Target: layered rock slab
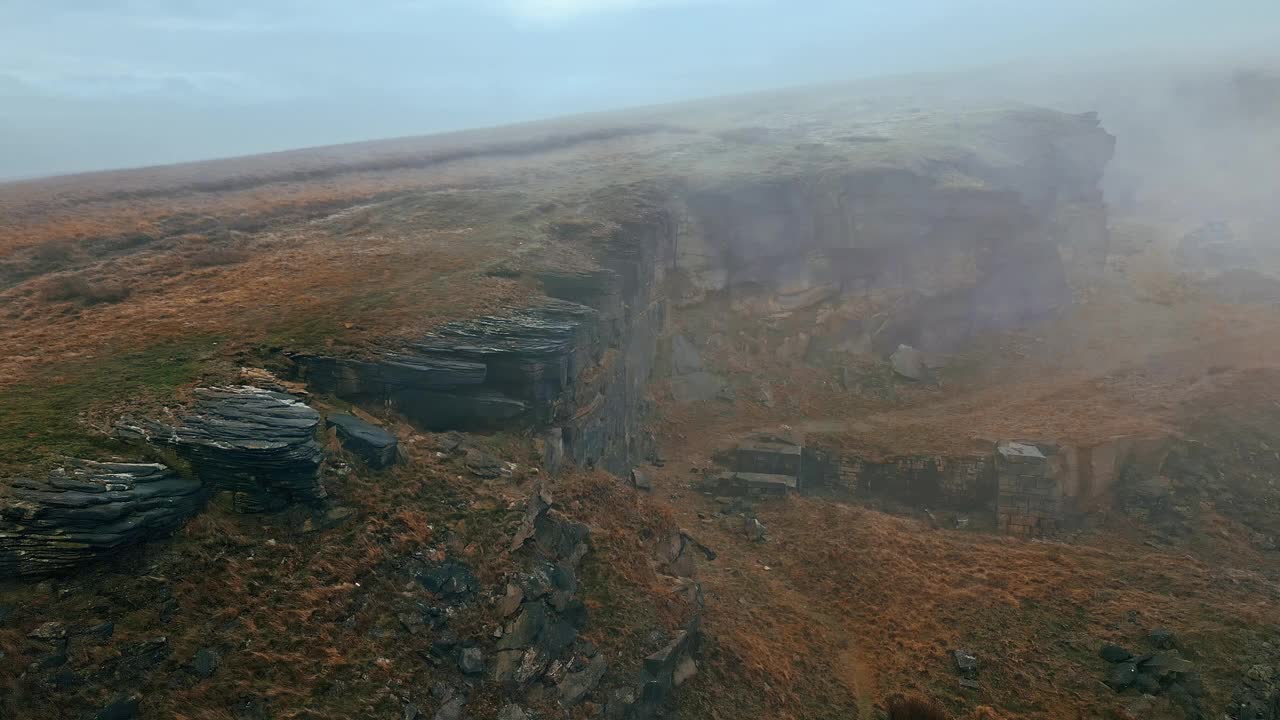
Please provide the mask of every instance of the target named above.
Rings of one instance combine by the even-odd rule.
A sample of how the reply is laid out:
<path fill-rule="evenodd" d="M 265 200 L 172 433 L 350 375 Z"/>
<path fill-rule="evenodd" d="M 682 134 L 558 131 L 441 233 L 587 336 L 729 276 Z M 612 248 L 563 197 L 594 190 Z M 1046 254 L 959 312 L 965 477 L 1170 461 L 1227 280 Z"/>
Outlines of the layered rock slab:
<path fill-rule="evenodd" d="M 180 456 L 190 464 L 196 476 L 211 489 L 232 491 L 237 509 L 246 512 L 275 511 L 295 503 L 312 503 L 322 500 L 326 495 L 319 477 L 324 454 L 315 436 L 321 419 L 319 413 L 293 395 L 247 386 L 225 386 L 196 389 L 193 411 L 174 426 L 153 422 L 134 423 L 124 420 L 117 428 L 120 435 L 172 446 Z"/>
<path fill-rule="evenodd" d="M 381 428 L 349 414 L 333 414 L 326 417 L 326 424 L 335 429 L 337 436 L 343 447 L 363 460 L 371 469 L 384 469 L 394 464 L 397 460 L 398 446 L 398 438 Z"/>
<path fill-rule="evenodd" d="M 555 401 L 587 360 L 580 354 L 586 350 L 597 315 L 594 309 L 568 301 L 548 299 L 543 304 L 498 315 L 451 323 L 396 352 L 387 352 L 371 360 L 308 356 L 296 358 L 308 386 L 318 392 L 329 393 L 363 403 L 392 405 L 417 425 L 430 430 L 487 429 L 512 420 L 549 421 Z"/>
<path fill-rule="evenodd" d="M 206 496 L 200 481 L 184 477 L 160 464 L 70 460 L 41 479 L 19 478 L 12 480 L 9 494 L 0 498 L 0 577 L 43 575 L 64 571 L 113 555 L 122 549 L 172 533 L 201 508 Z"/>

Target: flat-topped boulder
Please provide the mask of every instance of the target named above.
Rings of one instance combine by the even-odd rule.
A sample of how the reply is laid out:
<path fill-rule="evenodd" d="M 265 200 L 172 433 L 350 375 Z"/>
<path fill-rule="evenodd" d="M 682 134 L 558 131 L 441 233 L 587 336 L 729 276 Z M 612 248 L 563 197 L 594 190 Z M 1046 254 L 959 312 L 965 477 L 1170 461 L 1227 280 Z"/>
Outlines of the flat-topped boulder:
<path fill-rule="evenodd" d="M 9 490 L 0 497 L 0 577 L 43 575 L 69 570 L 88 562 L 110 556 L 127 547 L 170 534 L 201 508 L 206 496 L 201 482 L 182 476 L 162 464 L 68 460 L 42 478 L 16 478 L 9 482 Z"/>
<path fill-rule="evenodd" d="M 237 508 L 247 512 L 278 510 L 294 503 L 313 503 L 326 497 L 318 476 L 324 453 L 316 438 L 320 414 L 293 395 L 249 386 L 224 386 L 196 389 L 192 412 L 174 425 L 123 422 L 117 427 L 120 435 L 173 446 L 181 457 L 188 461 L 197 477 L 210 488 L 234 493 Z"/>
<path fill-rule="evenodd" d="M 398 441 L 396 437 L 382 428 L 349 414 L 333 414 L 326 417 L 327 425 L 334 428 L 343 447 L 363 460 L 370 468 L 383 469 L 396 463 L 398 448 Z"/>

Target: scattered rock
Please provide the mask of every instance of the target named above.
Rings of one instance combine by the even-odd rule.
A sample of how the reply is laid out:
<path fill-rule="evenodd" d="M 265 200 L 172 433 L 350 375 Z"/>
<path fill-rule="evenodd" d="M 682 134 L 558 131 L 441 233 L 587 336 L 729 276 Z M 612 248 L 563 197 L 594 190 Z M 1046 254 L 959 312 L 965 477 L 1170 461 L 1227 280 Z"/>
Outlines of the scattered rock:
<path fill-rule="evenodd" d="M 582 671 L 568 674 L 558 686 L 562 704 L 567 707 L 573 706 L 579 702 L 599 684 L 607 669 L 607 662 L 602 655 L 598 655 L 591 659 L 586 668 Z"/>
<path fill-rule="evenodd" d="M 1176 643 L 1176 639 L 1173 633 L 1169 630 L 1165 628 L 1157 628 L 1149 633 L 1147 637 L 1148 642 L 1154 647 L 1160 649 L 1166 649 L 1174 647 Z"/>
<path fill-rule="evenodd" d="M 99 711 L 95 716 L 95 720 L 135 720 L 138 716 L 140 699 L 138 695 L 119 697 Z"/>
<path fill-rule="evenodd" d="M 515 534 L 510 548 L 513 553 L 523 547 L 525 543 L 535 535 L 538 521 L 548 512 L 552 504 L 552 496 L 548 488 L 539 481 L 536 481 L 527 504 L 525 515 L 520 526 Z"/>
<path fill-rule="evenodd" d="M 485 667 L 482 651 L 478 648 L 472 647 L 462 649 L 460 653 L 458 662 L 459 668 L 464 674 L 473 675 L 483 674 Z"/>
<path fill-rule="evenodd" d="M 165 660 L 169 655 L 170 649 L 167 637 L 157 637 L 137 642 L 131 643 L 123 648 L 120 655 L 103 667 L 119 679 L 133 679 L 150 671 Z"/>
<path fill-rule="evenodd" d="M 1135 676 L 1133 684 L 1134 689 L 1140 693 L 1146 695 L 1154 695 L 1159 694 L 1161 687 L 1160 683 L 1156 676 L 1140 671 Z"/>
<path fill-rule="evenodd" d="M 51 654 L 44 657 L 32 664 L 32 669 L 36 671 L 42 671 L 57 668 L 66 664 L 68 660 L 66 644 L 60 642 L 60 646 Z"/>
<path fill-rule="evenodd" d="M 1273 670 L 1270 666 L 1259 664 L 1255 664 L 1246 672 L 1246 678 L 1252 681 L 1262 683 L 1271 683 L 1273 675 Z"/>
<path fill-rule="evenodd" d="M 497 720 L 528 720 L 528 715 L 518 705 L 510 704 L 503 707 L 497 716 Z"/>
<path fill-rule="evenodd" d="M 349 507 L 329 506 L 313 513 L 311 517 L 307 518 L 302 528 L 303 532 L 311 532 L 338 527 L 355 515 L 355 510 Z"/>
<path fill-rule="evenodd" d="M 961 674 L 967 677 L 976 677 L 978 673 L 978 662 L 975 654 L 968 650 L 960 649 L 956 649 L 951 652 L 952 658 L 957 671 Z"/>
<path fill-rule="evenodd" d="M 652 489 L 651 481 L 646 473 L 639 469 L 632 469 L 630 475 L 631 483 L 637 490 L 648 491 Z"/>
<path fill-rule="evenodd" d="M 743 526 L 743 531 L 748 540 L 755 542 L 764 542 L 766 539 L 766 528 L 757 518 L 751 517 L 744 517 Z"/>
<path fill-rule="evenodd" d="M 1103 646 L 1098 655 L 1104 660 L 1111 663 L 1118 663 L 1127 661 L 1133 658 L 1132 653 L 1120 646 L 1108 643 Z"/>
<path fill-rule="evenodd" d="M 206 647 L 199 649 L 195 654 L 191 666 L 193 672 L 200 678 L 207 678 L 213 675 L 220 663 L 220 656 L 215 650 Z"/>
<path fill-rule="evenodd" d="M 83 686 L 85 682 L 84 678 L 73 670 L 68 669 L 64 669 L 50 677 L 50 684 L 55 688 L 61 691 L 71 690 Z"/>
<path fill-rule="evenodd" d="M 9 482 L 13 490 L 0 500 L 0 577 L 38 575 L 64 571 L 93 560 L 114 555 L 121 549 L 172 533 L 198 511 L 206 497 L 200 481 L 184 478 L 162 465 L 151 463 L 103 463 L 70 459 L 61 467 L 53 469 L 44 479 L 15 478 Z"/>
<path fill-rule="evenodd" d="M 385 430 L 352 415 L 344 414 L 334 414 L 326 418 L 328 426 L 335 428 L 337 436 L 344 448 L 364 461 L 367 466 L 373 469 L 384 469 L 396 464 L 398 451 L 398 441 L 396 437 Z"/>
<path fill-rule="evenodd" d="M 1133 685 L 1137 677 L 1137 665 L 1132 662 L 1125 662 L 1113 665 L 1107 674 L 1105 683 L 1114 690 L 1119 692 Z"/>
<path fill-rule="evenodd" d="M 512 583 L 507 583 L 505 594 L 498 602 L 497 609 L 500 617 L 506 618 L 515 613 L 519 608 L 524 599 L 524 592 L 519 585 Z"/>
<path fill-rule="evenodd" d="M 466 438 L 463 434 L 456 431 L 451 431 L 446 433 L 434 435 L 432 446 L 436 451 L 449 455 L 465 452 L 465 448 Z"/>
<path fill-rule="evenodd" d="M 678 687 L 696 675 L 698 670 L 696 662 L 693 657 L 689 656 L 684 658 L 679 664 L 673 672 L 672 676 L 673 686 Z"/>
<path fill-rule="evenodd" d="M 469 567 L 459 561 L 447 561 L 418 575 L 417 579 L 425 588 L 434 593 L 450 599 L 459 599 L 467 597 L 477 590 L 477 582 Z"/>
<path fill-rule="evenodd" d="M 43 624 L 34 629 L 27 634 L 29 638 L 47 641 L 52 641 L 65 639 L 68 633 L 66 628 L 62 623 L 50 621 Z"/>
<path fill-rule="evenodd" d="M 924 379 L 925 369 L 922 355 L 910 345 L 901 344 L 890 357 L 890 361 L 893 371 L 900 376 L 912 380 L 918 381 Z"/>
<path fill-rule="evenodd" d="M 1159 653 L 1138 661 L 1139 671 L 1159 677 L 1164 677 L 1171 674 L 1179 675 L 1188 672 L 1193 668 L 1193 664 L 1178 655 L 1176 651 Z"/>
<path fill-rule="evenodd" d="M 475 448 L 466 450 L 464 465 L 471 474 L 477 477 L 488 479 L 496 478 L 502 475 L 503 463 L 497 458 Z"/>
<path fill-rule="evenodd" d="M 456 632 L 450 629 L 444 629 L 432 642 L 431 650 L 435 654 L 441 656 L 447 656 L 459 644 L 459 638 Z"/>
<path fill-rule="evenodd" d="M 445 702 L 433 717 L 433 720 L 461 720 L 464 716 L 465 700 L 462 696 L 457 696 Z"/>

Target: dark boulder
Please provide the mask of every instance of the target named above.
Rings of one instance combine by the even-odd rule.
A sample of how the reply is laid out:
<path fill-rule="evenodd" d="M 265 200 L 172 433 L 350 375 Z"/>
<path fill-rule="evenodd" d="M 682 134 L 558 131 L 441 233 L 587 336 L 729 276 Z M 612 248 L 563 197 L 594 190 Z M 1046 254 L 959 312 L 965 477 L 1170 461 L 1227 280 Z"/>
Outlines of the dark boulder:
<path fill-rule="evenodd" d="M 576 704 L 586 697 L 599 684 L 607 669 L 607 662 L 603 656 L 598 655 L 591 659 L 586 668 L 577 672 L 570 673 L 559 683 L 557 687 L 561 697 L 561 702 L 566 708 Z"/>
<path fill-rule="evenodd" d="M 1111 663 L 1118 663 L 1130 660 L 1133 656 L 1131 652 L 1117 645 L 1108 643 L 1103 646 L 1098 655 L 1104 660 Z"/>
<path fill-rule="evenodd" d="M 1146 695 L 1154 695 L 1159 694 L 1162 688 L 1158 678 L 1150 673 L 1144 672 L 1140 670 L 1134 679 L 1133 687 L 1140 693 Z"/>
<path fill-rule="evenodd" d="M 220 663 L 220 656 L 214 649 L 207 648 L 200 648 L 195 654 L 192 661 L 191 666 L 192 671 L 200 678 L 207 678 L 213 675 Z"/>
<path fill-rule="evenodd" d="M 54 469 L 42 480 L 19 478 L 10 482 L 11 491 L 0 499 L 0 576 L 37 575 L 69 570 L 83 563 L 115 554 L 124 548 L 171 534 L 200 509 L 206 497 L 199 481 L 185 478 L 162 465 L 145 463 L 104 463 L 70 459 L 62 467 Z"/>
<path fill-rule="evenodd" d="M 1176 639 L 1172 631 L 1165 628 L 1158 628 L 1151 631 L 1147 637 L 1149 643 L 1154 647 L 1161 649 L 1166 649 L 1174 647 Z"/>
<path fill-rule="evenodd" d="M 459 668 L 464 674 L 473 675 L 483 674 L 485 667 L 483 652 L 478 648 L 465 648 L 460 651 L 458 663 Z"/>
<path fill-rule="evenodd" d="M 1137 664 L 1130 662 L 1127 662 L 1114 665 L 1108 671 L 1105 683 L 1114 690 L 1118 692 L 1123 690 L 1133 685 L 1137 678 Z"/>
<path fill-rule="evenodd" d="M 445 598 L 456 600 L 465 599 L 475 592 L 478 586 L 476 578 L 470 569 L 465 564 L 455 561 L 447 561 L 437 566 L 432 567 L 418 574 L 417 579 L 426 589 Z"/>
<path fill-rule="evenodd" d="M 465 698 L 458 696 L 445 702 L 433 717 L 433 720 L 462 720 L 466 703 Z"/>
<path fill-rule="evenodd" d="M 957 671 L 961 674 L 968 677 L 975 677 L 978 673 L 978 661 L 975 654 L 967 650 L 961 649 L 956 649 L 951 652 L 952 658 Z"/>
<path fill-rule="evenodd" d="M 209 487 L 234 492 L 237 508 L 245 512 L 278 511 L 293 503 L 315 503 L 325 497 L 319 471 L 324 455 L 315 435 L 321 416 L 293 395 L 246 386 L 228 386 L 196 389 L 196 403 L 191 414 L 172 427 L 158 423 L 122 421 L 117 427 L 118 434 L 127 438 L 141 438 L 153 443 L 172 445 L 191 465 L 197 477 Z"/>
<path fill-rule="evenodd" d="M 134 720 L 138 717 L 140 697 L 136 695 L 132 696 L 121 696 L 106 706 L 95 715 L 95 720 Z"/>
<path fill-rule="evenodd" d="M 1138 663 L 1140 672 L 1151 674 L 1156 677 L 1164 677 L 1170 675 L 1179 675 L 1189 672 L 1193 669 L 1193 664 L 1180 656 L 1177 651 L 1172 651 L 1154 654 Z"/>
<path fill-rule="evenodd" d="M 625 709 L 626 716 L 638 720 L 647 720 L 658 715 L 678 684 L 677 677 L 686 661 L 693 657 L 699 637 L 698 621 L 696 617 L 686 629 L 679 631 L 674 639 L 660 650 L 647 657 L 643 662 L 638 689 L 633 703 Z M 611 706 L 616 703 L 611 699 Z"/>
<path fill-rule="evenodd" d="M 383 429 L 349 414 L 335 414 L 327 417 L 327 426 L 335 428 L 337 436 L 343 447 L 364 461 L 371 469 L 384 469 L 396 463 L 398 448 L 398 439 Z"/>
<path fill-rule="evenodd" d="M 477 477 L 488 479 L 496 478 L 503 474 L 504 466 L 502 461 L 491 455 L 475 448 L 466 450 L 464 465 L 471 474 Z"/>
<path fill-rule="evenodd" d="M 528 720 L 528 715 L 518 705 L 510 704 L 502 708 L 497 717 L 497 720 Z"/>

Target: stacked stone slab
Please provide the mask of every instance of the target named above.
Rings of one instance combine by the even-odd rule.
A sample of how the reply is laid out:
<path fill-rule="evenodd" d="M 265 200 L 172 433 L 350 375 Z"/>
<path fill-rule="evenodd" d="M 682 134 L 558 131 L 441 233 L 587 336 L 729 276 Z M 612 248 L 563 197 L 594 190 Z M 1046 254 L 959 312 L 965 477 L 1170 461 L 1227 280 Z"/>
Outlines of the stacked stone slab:
<path fill-rule="evenodd" d="M 994 497 L 993 457 L 989 454 L 953 455 L 910 455 L 892 456 L 873 460 L 860 455 L 850 454 L 829 462 L 831 467 L 826 476 L 831 490 L 857 497 L 879 498 L 914 506 L 974 511 L 990 507 Z"/>
<path fill-rule="evenodd" d="M 70 569 L 129 547 L 173 532 L 198 511 L 206 498 L 200 481 L 183 477 L 160 464 L 100 462 L 69 460 L 42 479 L 16 478 L 10 484 L 10 491 L 0 499 L 0 578 L 49 574 Z"/>
<path fill-rule="evenodd" d="M 321 418 L 317 412 L 293 395 L 247 386 L 227 386 L 196 389 L 194 411 L 174 427 L 158 423 L 120 423 L 117 431 L 124 437 L 144 439 L 152 443 L 173 445 L 180 456 L 190 463 L 195 475 L 210 489 L 232 491 L 237 509 L 246 512 L 275 511 L 296 503 L 314 503 L 326 497 L 319 476 L 324 453 L 315 436 Z"/>
<path fill-rule="evenodd" d="M 398 439 L 382 428 L 347 414 L 335 414 L 327 417 L 327 426 L 335 428 L 337 436 L 343 447 L 360 458 L 372 469 L 384 469 L 395 464 L 398 450 Z"/>
<path fill-rule="evenodd" d="M 1002 442 L 997 447 L 997 520 L 1000 530 L 1009 534 L 1028 536 L 1049 534 L 1057 530 L 1062 508 L 1062 489 L 1058 479 L 1050 474 L 1048 460 L 1036 446 L 1017 442 Z"/>

